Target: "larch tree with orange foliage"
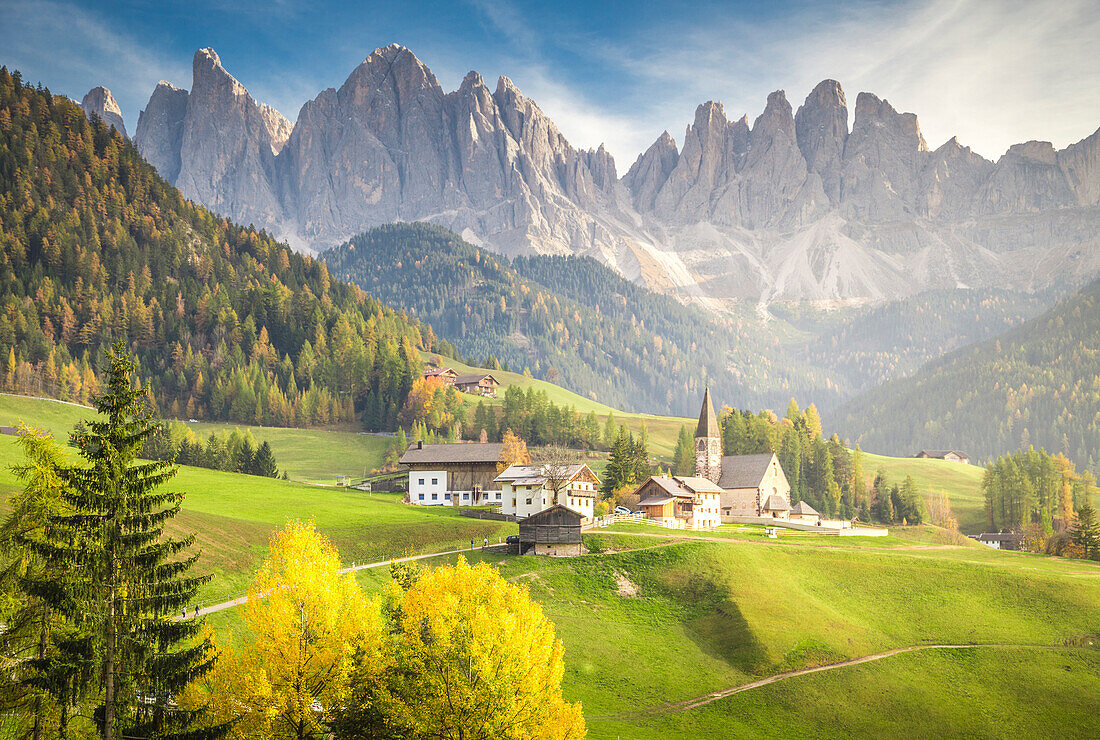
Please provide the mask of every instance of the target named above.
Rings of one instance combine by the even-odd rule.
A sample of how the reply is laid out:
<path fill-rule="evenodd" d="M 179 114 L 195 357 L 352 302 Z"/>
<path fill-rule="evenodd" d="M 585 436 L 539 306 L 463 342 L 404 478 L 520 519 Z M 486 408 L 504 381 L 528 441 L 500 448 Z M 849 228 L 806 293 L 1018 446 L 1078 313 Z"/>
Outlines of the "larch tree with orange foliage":
<path fill-rule="evenodd" d="M 511 429 L 507 429 L 502 438 L 502 448 L 499 461 L 497 466 L 498 472 L 502 472 L 512 465 L 527 465 L 531 463 L 531 457 L 527 449 L 526 442 L 515 434 Z"/>

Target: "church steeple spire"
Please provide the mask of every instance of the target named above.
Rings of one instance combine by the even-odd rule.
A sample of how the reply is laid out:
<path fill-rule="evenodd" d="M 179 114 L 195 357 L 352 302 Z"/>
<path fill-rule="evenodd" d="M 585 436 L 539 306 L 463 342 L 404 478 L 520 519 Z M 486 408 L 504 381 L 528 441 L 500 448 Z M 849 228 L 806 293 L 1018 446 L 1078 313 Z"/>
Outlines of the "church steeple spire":
<path fill-rule="evenodd" d="M 709 392 L 709 385 L 705 389 L 704 396 L 696 432 L 696 438 L 703 438 L 720 437 L 721 435 Z"/>
<path fill-rule="evenodd" d="M 721 477 L 721 433 L 710 396 L 708 386 L 705 390 L 695 437 L 696 466 L 695 475 L 708 479 L 717 484 Z"/>

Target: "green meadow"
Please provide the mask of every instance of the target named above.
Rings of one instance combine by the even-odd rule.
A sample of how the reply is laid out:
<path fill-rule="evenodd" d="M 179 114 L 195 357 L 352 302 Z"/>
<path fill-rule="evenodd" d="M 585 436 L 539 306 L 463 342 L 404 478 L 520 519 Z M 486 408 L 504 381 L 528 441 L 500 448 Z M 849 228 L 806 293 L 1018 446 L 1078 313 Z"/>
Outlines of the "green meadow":
<path fill-rule="evenodd" d="M 1007 728 L 1028 727 L 1031 735 L 1083 736 L 1100 706 L 1100 565 L 965 546 L 908 548 L 903 540 L 877 548 L 832 537 L 833 547 L 811 546 L 805 541 L 685 541 L 675 532 L 662 539 L 611 533 L 599 535 L 625 551 L 568 559 L 474 555 L 471 559 L 490 561 L 508 580 L 525 585 L 555 624 L 566 649 L 565 693 L 583 703 L 592 738 L 796 737 L 886 737 L 1005 736 Z M 783 672 L 827 664 L 907 646 L 934 644 L 988 645 L 967 650 L 908 653 L 869 663 L 788 679 L 683 712 L 671 711 L 670 705 Z M 380 569 L 358 576 L 367 589 L 378 588 L 389 575 Z M 1029 703 L 1043 699 L 1039 711 Z"/>
<path fill-rule="evenodd" d="M 626 524 L 585 535 L 595 554 L 571 559 L 521 557 L 473 550 L 466 557 L 489 562 L 508 580 L 526 587 L 555 625 L 566 651 L 565 694 L 583 704 L 592 738 L 799 737 L 915 737 L 1035 735 L 1088 736 L 1100 708 L 1100 564 L 992 550 L 931 526 L 897 528 L 886 538 L 838 537 L 788 532 L 773 540 L 763 536 L 759 527 L 728 526 L 703 534 Z M 291 518 L 311 519 L 333 540 L 346 564 L 467 547 L 471 539 L 497 541 L 516 530 L 514 524 L 466 519 L 446 509 L 406 507 L 397 497 L 185 467 L 170 485 L 187 493 L 182 513 L 171 523 L 174 534 L 196 533 L 200 569 L 215 576 L 200 596 L 205 604 L 239 596 L 263 556 L 271 533 Z M 675 704 L 789 671 L 828 664 L 908 646 L 938 644 L 976 645 L 964 650 L 927 650 L 785 679 L 680 712 Z M 0 397 L 0 424 L 22 419 L 60 436 L 89 410 L 50 402 Z M 950 485 L 962 468 L 900 460 L 888 473 L 919 469 L 922 485 Z M 9 467 L 20 459 L 16 439 L 0 436 L 0 504 L 19 487 Z M 243 630 L 238 608 L 212 614 L 208 621 L 225 640 Z M 380 588 L 390 576 L 383 566 L 355 575 L 368 592 Z M 304 441 L 286 458 L 308 464 L 312 442 Z M 422 560 L 425 566 L 455 561 L 455 555 Z M 289 439 L 307 439 L 304 431 L 280 430 Z"/>

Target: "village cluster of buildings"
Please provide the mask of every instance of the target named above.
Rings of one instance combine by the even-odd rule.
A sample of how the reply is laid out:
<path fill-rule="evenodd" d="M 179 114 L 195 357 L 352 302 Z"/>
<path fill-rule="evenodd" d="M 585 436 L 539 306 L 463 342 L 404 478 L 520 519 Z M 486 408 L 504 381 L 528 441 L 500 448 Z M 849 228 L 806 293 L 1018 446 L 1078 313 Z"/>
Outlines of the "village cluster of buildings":
<path fill-rule="evenodd" d="M 409 470 L 408 503 L 425 506 L 498 507 L 501 515 L 521 522 L 521 547 L 546 554 L 567 554 L 580 549 L 579 529 L 593 520 L 600 480 L 586 463 L 515 465 L 499 470 L 503 445 L 495 443 L 425 444 L 419 441 L 410 446 L 399 462 Z M 665 526 L 689 529 L 712 529 L 724 522 L 769 521 L 783 520 L 818 525 L 821 516 L 805 502 L 791 504 L 791 487 L 775 454 L 722 456 L 718 421 L 707 389 L 704 396 L 695 438 L 696 476 L 652 476 L 638 487 L 639 508 L 647 517 Z"/>

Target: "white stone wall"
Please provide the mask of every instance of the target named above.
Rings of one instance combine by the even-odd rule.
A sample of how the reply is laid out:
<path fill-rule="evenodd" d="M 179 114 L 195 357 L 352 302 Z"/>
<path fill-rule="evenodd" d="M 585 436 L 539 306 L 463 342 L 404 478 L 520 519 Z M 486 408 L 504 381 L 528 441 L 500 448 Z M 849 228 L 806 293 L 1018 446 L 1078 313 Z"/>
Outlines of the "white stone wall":
<path fill-rule="evenodd" d="M 452 503 L 448 489 L 447 474 L 445 470 L 409 470 L 409 500 L 412 504 L 421 505 L 451 505 Z"/>

